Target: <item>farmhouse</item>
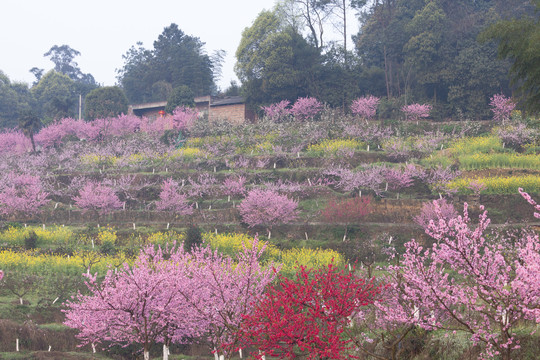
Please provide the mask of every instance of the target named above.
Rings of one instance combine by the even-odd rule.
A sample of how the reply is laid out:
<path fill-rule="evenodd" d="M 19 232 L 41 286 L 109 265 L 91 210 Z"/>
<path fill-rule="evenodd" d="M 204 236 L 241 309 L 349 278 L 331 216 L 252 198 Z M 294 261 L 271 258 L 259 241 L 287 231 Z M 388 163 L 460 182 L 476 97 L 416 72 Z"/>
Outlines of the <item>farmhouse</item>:
<path fill-rule="evenodd" d="M 204 115 L 207 115 L 210 121 L 221 120 L 226 120 L 232 123 L 239 124 L 247 121 L 252 121 L 256 119 L 255 113 L 247 108 L 244 98 L 240 96 L 220 97 L 205 96 L 195 97 L 196 109 Z M 165 109 L 167 102 L 163 101 L 160 102 L 129 105 L 128 114 L 133 114 L 142 117 L 155 118 L 159 116 L 159 112 Z"/>

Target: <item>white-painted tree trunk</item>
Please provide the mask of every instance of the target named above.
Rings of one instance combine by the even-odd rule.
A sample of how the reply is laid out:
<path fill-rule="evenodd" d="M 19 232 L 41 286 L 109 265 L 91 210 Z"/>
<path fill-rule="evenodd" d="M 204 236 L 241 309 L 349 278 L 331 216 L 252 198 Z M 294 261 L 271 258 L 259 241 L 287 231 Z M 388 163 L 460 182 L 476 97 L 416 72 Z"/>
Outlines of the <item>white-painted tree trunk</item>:
<path fill-rule="evenodd" d="M 243 358 L 242 350 L 240 347 L 238 351 L 239 351 L 239 357 L 242 358 Z"/>
<path fill-rule="evenodd" d="M 93 351 L 91 352 L 96 353 L 96 347 L 94 343 L 91 344 L 92 350 Z"/>
<path fill-rule="evenodd" d="M 214 354 L 215 360 L 219 360 L 219 356 L 216 348 L 214 348 Z"/>
<path fill-rule="evenodd" d="M 169 347 L 165 344 L 163 344 L 163 360 L 168 360 L 169 358 Z"/>
<path fill-rule="evenodd" d="M 19 352 L 20 351 L 19 346 L 19 340 L 20 339 L 16 338 L 16 352 Z"/>
<path fill-rule="evenodd" d="M 145 349 L 143 352 L 143 356 L 144 360 L 150 360 L 150 356 L 149 351 Z"/>

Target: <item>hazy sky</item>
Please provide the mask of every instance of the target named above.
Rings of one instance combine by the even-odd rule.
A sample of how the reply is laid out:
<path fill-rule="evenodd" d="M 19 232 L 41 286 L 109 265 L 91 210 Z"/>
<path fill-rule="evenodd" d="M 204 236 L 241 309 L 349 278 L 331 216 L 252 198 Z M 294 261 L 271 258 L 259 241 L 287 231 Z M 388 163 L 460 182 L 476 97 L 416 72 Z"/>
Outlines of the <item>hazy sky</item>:
<path fill-rule="evenodd" d="M 243 29 L 251 25 L 261 11 L 265 9 L 271 10 L 276 0 L 88 0 L 0 0 L 1 17 L 0 24 L 0 69 L 13 81 L 22 81 L 31 84 L 36 78 L 28 71 L 33 67 L 43 68 L 47 71 L 53 68 L 53 63 L 42 55 L 54 45 L 68 45 L 82 54 L 75 58 L 82 72 L 92 74 L 98 83 L 108 86 L 116 84 L 116 70 L 123 66 L 122 55 L 140 40 L 145 48 L 152 49 L 153 43 L 166 26 L 176 23 L 182 31 L 188 35 L 195 36 L 205 43 L 205 50 L 209 54 L 218 49 L 226 50 L 227 56 L 223 68 L 223 78 L 219 85 L 224 89 L 235 77 L 233 69 L 235 61 L 234 55 L 240 41 Z"/>

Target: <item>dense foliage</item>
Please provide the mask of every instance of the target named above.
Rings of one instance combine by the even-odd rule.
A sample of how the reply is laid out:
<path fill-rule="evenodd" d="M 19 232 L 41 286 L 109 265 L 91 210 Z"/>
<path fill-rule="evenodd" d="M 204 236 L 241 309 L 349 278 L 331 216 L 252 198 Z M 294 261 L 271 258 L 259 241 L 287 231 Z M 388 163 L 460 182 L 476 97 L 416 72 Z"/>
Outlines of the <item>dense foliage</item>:
<path fill-rule="evenodd" d="M 86 120 L 93 120 L 99 118 L 115 117 L 122 114 L 127 114 L 128 110 L 128 101 L 122 89 L 117 86 L 113 86 L 109 87 L 102 87 L 92 90 L 85 98 L 85 111 L 84 115 Z"/>
<path fill-rule="evenodd" d="M 149 50 L 142 47 L 140 43 L 130 48 L 124 56 L 125 64 L 119 71 L 118 79 L 125 92 L 127 97 L 131 103 L 140 103 L 156 101 L 167 101 L 169 93 L 163 91 L 163 87 L 176 88 L 182 85 L 188 86 L 196 96 L 212 94 L 214 86 L 212 69 L 213 65 L 209 56 L 204 52 L 203 45 L 199 38 L 185 34 L 176 24 L 166 27 L 153 44 L 153 49 Z"/>

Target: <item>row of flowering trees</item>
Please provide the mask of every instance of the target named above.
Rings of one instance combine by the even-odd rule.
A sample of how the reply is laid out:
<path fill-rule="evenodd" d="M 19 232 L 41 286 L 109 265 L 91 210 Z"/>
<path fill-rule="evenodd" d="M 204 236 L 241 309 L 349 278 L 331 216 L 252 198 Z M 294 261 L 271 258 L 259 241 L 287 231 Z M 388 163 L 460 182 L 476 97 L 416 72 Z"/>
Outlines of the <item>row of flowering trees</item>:
<path fill-rule="evenodd" d="M 317 99 L 308 97 L 306 98 L 300 98 L 293 104 L 286 100 L 267 106 L 261 107 L 267 118 L 277 122 L 283 121 L 291 115 L 303 121 L 307 120 L 311 120 L 322 111 L 323 105 Z M 361 117 L 367 120 L 374 118 L 380 99 L 380 98 L 371 95 L 359 98 L 353 101 L 350 107 L 352 113 Z M 403 106 L 401 110 L 407 117 L 416 120 L 423 118 L 428 117 L 431 109 L 431 105 L 425 104 L 412 104 L 407 106 Z"/>
<path fill-rule="evenodd" d="M 289 108 L 291 103 L 286 100 L 267 106 L 263 106 L 262 109 L 267 117 L 272 120 L 278 122 L 282 121 L 291 115 L 301 120 L 313 119 L 324 107 L 316 98 L 300 98 Z M 364 119 L 369 120 L 375 117 L 380 98 L 370 95 L 354 99 L 349 107 L 352 113 Z M 490 100 L 494 120 L 503 122 L 509 118 L 516 105 L 513 101 L 502 94 L 495 94 Z M 425 118 L 429 117 L 432 106 L 428 104 L 413 103 L 415 104 L 405 105 L 401 108 L 406 120 L 418 121 L 421 118 Z"/>
<path fill-rule="evenodd" d="M 34 136 L 36 143 L 43 148 L 59 145 L 63 138 L 70 137 L 92 141 L 100 140 L 109 136 L 120 136 L 140 131 L 152 134 L 162 133 L 166 130 L 177 129 L 191 129 L 199 114 L 193 109 L 180 107 L 176 109 L 172 115 L 159 118 L 152 120 L 131 115 L 122 115 L 116 118 L 97 119 L 89 122 L 68 118 L 62 119 L 43 128 Z M 269 119 L 278 122 L 283 121 L 291 116 L 303 121 L 314 119 L 325 107 L 315 98 L 308 97 L 297 99 L 293 105 L 286 100 L 261 108 Z M 21 131 L 9 130 L 0 133 L 0 153 L 21 153 L 30 151 L 32 147 L 31 142 Z M 372 119 L 376 113 L 380 98 L 369 95 L 354 100 L 350 107 L 352 113 L 364 119 Z M 501 94 L 496 94 L 490 100 L 494 120 L 504 122 L 509 119 L 516 105 L 512 100 Z M 418 121 L 417 120 L 428 117 L 432 108 L 430 104 L 420 104 L 416 103 L 404 106 L 401 109 L 406 119 Z"/>
<path fill-rule="evenodd" d="M 62 140 L 67 137 L 72 137 L 83 140 L 90 141 L 98 141 L 110 136 L 121 136 L 138 132 L 143 132 L 151 134 L 162 133 L 167 130 L 178 129 L 182 130 L 190 128 L 198 117 L 198 113 L 194 109 L 179 107 L 170 115 L 153 120 L 146 118 L 140 118 L 134 115 L 123 115 L 113 118 L 98 119 L 91 121 L 77 120 L 70 118 L 65 118 L 51 124 L 41 129 L 34 137 L 37 144 L 43 148 L 59 145 Z M 22 153 L 28 151 L 31 147 L 30 141 L 22 132 L 10 130 L 0 134 L 0 153 Z"/>
<path fill-rule="evenodd" d="M 152 248 L 144 249 L 133 267 L 125 267 L 117 273 L 109 271 L 101 283 L 92 275 L 88 280 L 89 295 L 81 295 L 67 303 L 66 324 L 80 330 L 78 337 L 88 344 L 141 344 L 147 360 L 151 344 L 164 343 L 164 359 L 169 344 L 204 341 L 217 353 L 230 357 L 235 351 L 248 348 L 254 349 L 252 356 L 259 359 L 268 354 L 286 360 L 301 356 L 310 359 L 353 359 L 360 352 L 378 359 L 398 359 L 405 350 L 404 339 L 416 328 L 432 331 L 467 334 L 482 359 L 498 357 L 504 360 L 511 360 L 521 345 L 515 331 L 526 322 L 540 323 L 540 241 L 537 234 L 525 229 L 514 233 L 488 232 L 489 219 L 484 211 L 476 223 L 472 223 L 465 203 L 463 215 L 443 213 L 436 201 L 433 206 L 435 215 L 426 226 L 426 232 L 435 243 L 425 246 L 414 240 L 405 243 L 405 253 L 380 271 L 381 275 L 378 279 L 363 278 L 354 271 L 339 269 L 333 265 L 311 270 L 300 267 L 293 278 L 279 277 L 273 285 L 275 274 L 270 265 L 263 267 L 259 262 L 264 246 L 254 240 L 251 246 L 244 247 L 235 261 L 202 247 L 188 253 L 178 248 L 156 250 Z M 535 217 L 540 218 L 540 205 L 520 189 L 521 194 L 535 209 Z"/>
<path fill-rule="evenodd" d="M 118 271 L 109 270 L 102 281 L 98 281 L 96 275 L 87 276 L 88 295 L 79 294 L 67 304 L 65 325 L 79 329 L 77 337 L 85 344 L 90 344 L 94 347 L 99 344 L 120 345 L 138 344 L 142 346 L 145 360 L 149 359 L 149 351 L 153 344 L 159 343 L 164 345 L 164 360 L 168 354 L 168 347 L 173 343 L 186 343 L 198 341 L 208 345 L 215 351 L 229 355 L 227 346 L 238 342 L 238 328 L 242 319 L 241 314 L 249 313 L 255 301 L 275 276 L 273 264 L 262 266 L 259 261 L 265 246 L 255 239 L 249 246 L 244 246 L 235 259 L 221 255 L 207 247 L 197 247 L 188 252 L 177 246 L 165 249 L 149 247 L 143 249 L 132 267 L 126 265 Z"/>

